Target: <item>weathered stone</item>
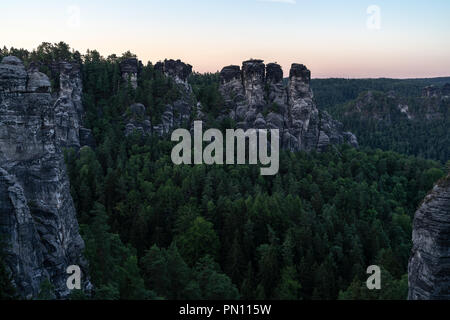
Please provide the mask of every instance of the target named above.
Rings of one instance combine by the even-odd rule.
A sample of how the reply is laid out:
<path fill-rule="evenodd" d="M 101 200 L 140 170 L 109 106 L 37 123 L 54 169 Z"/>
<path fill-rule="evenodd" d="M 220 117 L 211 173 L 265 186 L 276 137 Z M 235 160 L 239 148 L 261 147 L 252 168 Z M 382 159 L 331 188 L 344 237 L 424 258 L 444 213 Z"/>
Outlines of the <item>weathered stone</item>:
<path fill-rule="evenodd" d="M 159 62 L 155 64 L 155 69 L 161 71 L 166 76 L 171 78 L 178 86 L 180 96 L 177 100 L 170 104 L 167 104 L 161 118 L 161 122 L 153 127 L 154 132 L 159 135 L 165 135 L 171 132 L 174 128 L 183 127 L 189 127 L 191 120 L 191 116 L 195 117 L 197 115 L 193 114 L 194 106 L 196 105 L 194 95 L 191 87 L 187 80 L 192 71 L 192 66 L 179 60 L 166 60 L 163 62 Z"/>
<path fill-rule="evenodd" d="M 23 64 L 21 60 L 16 57 L 8 56 L 3 58 L 0 64 L 0 91 L 5 92 L 25 92 L 26 90 L 27 73 Z"/>
<path fill-rule="evenodd" d="M 139 68 L 139 63 L 137 59 L 135 58 L 129 58 L 122 61 L 121 60 L 120 66 L 120 70 L 122 75 L 122 79 L 127 83 L 129 81 L 132 87 L 135 89 L 137 88 L 137 80 Z"/>
<path fill-rule="evenodd" d="M 63 147 L 80 148 L 80 130 L 82 126 L 84 111 L 82 103 L 82 93 L 83 89 L 81 73 L 79 64 L 63 61 L 59 62 L 55 62 L 52 68 L 53 72 L 57 72 L 57 76 L 59 77 L 59 90 L 56 94 L 56 100 L 54 104 L 56 137 L 57 135 L 58 143 Z"/>
<path fill-rule="evenodd" d="M 277 64 L 269 63 L 266 68 L 262 60 L 250 60 L 243 62 L 242 73 L 238 66 L 230 66 L 223 68 L 220 74 L 220 83 L 219 90 L 225 101 L 224 113 L 236 121 L 239 128 L 267 128 L 280 130 L 280 144 L 282 148 L 293 150 L 325 150 L 329 144 L 349 143 L 357 147 L 356 137 L 352 134 L 343 132 L 341 123 L 332 119 L 326 112 L 320 112 L 314 103 L 312 90 L 310 88 L 310 71 L 302 64 L 292 64 L 288 85 L 284 85 L 282 68 Z M 266 117 L 262 116 L 262 111 L 267 113 Z"/>
<path fill-rule="evenodd" d="M 192 72 L 192 65 L 186 64 L 180 60 L 172 60 L 174 59 L 167 60 L 167 59 L 162 62 L 155 63 L 155 69 L 161 71 L 161 72 L 175 80 L 176 83 L 181 84 L 188 87 L 187 80 L 189 76 Z"/>
<path fill-rule="evenodd" d="M 242 78 L 247 104 L 251 107 L 257 107 L 261 106 L 265 104 L 264 98 L 265 76 L 265 66 L 262 60 L 249 60 L 243 62 L 242 69 Z"/>
<path fill-rule="evenodd" d="M 146 114 L 146 109 L 144 105 L 139 103 L 135 103 L 128 108 L 128 112 L 123 115 L 124 118 L 127 123 L 125 126 L 125 135 L 127 136 L 135 132 L 146 135 L 150 135 L 152 130 L 150 118 Z"/>
<path fill-rule="evenodd" d="M 263 129 L 266 128 L 266 120 L 265 122 L 264 118 L 260 112 L 259 115 L 258 113 L 254 122 L 253 128 L 259 129 Z"/>
<path fill-rule="evenodd" d="M 413 225 L 413 231 L 412 236 L 413 246 L 408 268 L 408 272 L 409 290 L 408 299 L 415 300 L 434 300 L 441 299 L 446 300 L 450 299 L 450 175 L 437 183 L 432 190 L 425 198 L 415 214 Z"/>
<path fill-rule="evenodd" d="M 279 110 L 277 111 L 287 118 L 289 109 L 286 103 L 288 103 L 287 99 L 288 97 L 286 88 L 283 82 L 283 72 L 280 65 L 273 63 L 269 63 L 266 67 L 266 79 L 269 91 L 269 103 L 276 104 Z"/>
<path fill-rule="evenodd" d="M 131 114 L 135 117 L 141 117 L 145 116 L 145 113 L 146 109 L 144 105 L 140 103 L 134 103 L 136 104 L 132 104 L 129 108 Z"/>
<path fill-rule="evenodd" d="M 241 81 L 241 74 L 240 67 L 236 65 L 231 65 L 223 68 L 220 73 L 220 80 L 222 84 L 225 84 L 231 81 L 236 80 Z"/>
<path fill-rule="evenodd" d="M 28 72 L 28 76 L 27 91 L 30 92 L 37 92 L 46 93 L 51 92 L 51 84 L 49 79 L 47 75 L 43 73 L 39 72 L 39 71 L 36 65 L 32 64 L 29 69 Z"/>
<path fill-rule="evenodd" d="M 221 84 L 219 90 L 224 99 L 225 106 L 222 114 L 238 120 L 243 120 L 248 109 L 248 107 L 245 101 L 244 87 L 243 85 L 241 72 L 239 66 L 232 65 L 230 66 L 224 67 L 220 73 L 220 80 Z"/>
<path fill-rule="evenodd" d="M 275 63 L 268 63 L 266 67 L 266 78 L 268 83 L 278 83 L 283 81 L 283 72 L 280 65 Z"/>

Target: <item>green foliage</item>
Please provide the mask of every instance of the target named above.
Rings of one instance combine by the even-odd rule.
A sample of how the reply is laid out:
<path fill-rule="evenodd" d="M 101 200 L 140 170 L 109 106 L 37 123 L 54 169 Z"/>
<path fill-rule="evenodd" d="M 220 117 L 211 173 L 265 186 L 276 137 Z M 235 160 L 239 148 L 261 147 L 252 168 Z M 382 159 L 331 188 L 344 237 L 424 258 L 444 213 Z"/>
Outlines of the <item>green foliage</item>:
<path fill-rule="evenodd" d="M 125 299 L 147 299 L 153 294 L 145 289 L 144 282 L 140 274 L 135 249 L 124 245 L 117 234 L 109 233 L 108 218 L 104 206 L 98 203 L 94 203 L 94 207 L 90 214 L 90 221 L 89 225 L 81 225 L 81 232 L 86 244 L 86 255 L 90 264 L 90 275 L 93 281 L 96 285 L 96 293 L 93 298 L 100 299 L 112 299 L 116 298 Z"/>
<path fill-rule="evenodd" d="M 450 77 L 441 77 L 443 78 L 420 79 L 391 79 L 387 78 L 371 79 L 342 79 L 338 78 L 322 79 L 311 79 L 311 85 L 315 94 L 315 98 L 319 108 L 332 112 L 335 107 L 355 99 L 362 93 L 369 90 L 375 90 L 385 92 L 393 91 L 401 96 L 412 97 L 416 97 L 420 95 L 422 90 L 425 86 L 434 85 L 441 86 L 446 83 L 450 83 Z"/>
<path fill-rule="evenodd" d="M 52 283 L 47 279 L 46 279 L 40 283 L 40 289 L 38 295 L 36 299 L 39 300 L 51 300 L 55 299 L 55 292 L 54 294 L 55 289 Z"/>
<path fill-rule="evenodd" d="M 450 157 L 450 114 L 450 99 L 422 97 L 422 91 L 425 86 L 434 85 L 440 88 L 446 83 L 450 83 L 450 78 L 432 78 L 430 79 L 408 79 L 404 80 L 392 79 L 312 79 L 312 86 L 318 107 L 329 112 L 333 117 L 342 122 L 345 128 L 356 135 L 360 146 L 383 149 L 440 161 L 444 164 Z M 416 117 L 409 119 L 399 109 L 399 105 L 408 106 L 408 110 Z M 370 101 L 364 98 L 369 90 L 372 94 Z M 432 116 L 433 113 L 439 113 L 438 117 Z"/>
<path fill-rule="evenodd" d="M 342 145 L 338 150 L 317 154 L 281 152 L 280 171 L 276 177 L 260 177 L 258 168 L 251 166 L 174 166 L 168 156 L 171 144 L 163 140 L 123 138 L 110 140 L 105 138 L 95 151 L 82 150 L 77 160 L 67 156 L 74 195 L 83 224 L 82 228 L 97 298 L 118 298 L 137 297 L 142 289 L 139 278 L 144 279 L 144 288 L 155 293 L 151 296 L 172 299 L 215 298 L 230 297 L 280 299 L 336 299 L 340 291 L 345 292 L 355 278 L 363 279 L 366 266 L 377 260 L 392 276 L 392 281 L 400 281 L 406 270 L 410 250 L 411 221 L 417 205 L 444 171 L 440 163 L 378 150 L 359 151 Z M 81 207 L 83 190 L 88 190 L 98 203 Z M 129 288 L 123 284 L 123 277 L 134 280 Z M 84 209 L 92 206 L 93 210 L 86 213 Z M 399 294 L 390 290 L 396 298 Z"/>
<path fill-rule="evenodd" d="M 368 289 L 364 280 L 360 280 L 356 277 L 345 291 L 340 291 L 338 299 L 341 300 L 404 300 L 407 298 L 408 290 L 408 275 L 405 274 L 398 279 L 393 278 L 389 272 L 385 270 L 381 270 L 381 290 L 370 290 Z"/>
<path fill-rule="evenodd" d="M 220 113 L 224 106 L 224 100 L 219 91 L 219 85 L 220 73 L 213 73 L 201 74 L 195 73 L 190 76 L 189 81 L 193 89 L 193 91 L 197 99 L 202 105 L 202 112 L 209 115 L 212 118 L 216 118 Z"/>

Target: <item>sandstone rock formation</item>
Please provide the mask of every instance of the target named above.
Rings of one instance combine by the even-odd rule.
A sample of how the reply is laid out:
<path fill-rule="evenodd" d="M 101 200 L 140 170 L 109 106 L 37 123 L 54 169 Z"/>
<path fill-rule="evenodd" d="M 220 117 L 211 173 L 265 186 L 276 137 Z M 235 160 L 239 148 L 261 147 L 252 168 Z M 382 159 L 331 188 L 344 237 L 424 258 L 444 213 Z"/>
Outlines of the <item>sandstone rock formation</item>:
<path fill-rule="evenodd" d="M 123 81 L 126 83 L 129 81 L 132 87 L 135 89 L 137 88 L 137 80 L 139 69 L 139 61 L 135 58 L 124 59 L 120 64 L 120 69 Z"/>
<path fill-rule="evenodd" d="M 280 130 L 281 147 L 291 150 L 324 150 L 329 144 L 349 143 L 357 147 L 357 141 L 355 136 L 348 132 L 343 132 L 341 124 L 333 119 L 326 113 L 318 110 L 313 99 L 313 95 L 310 85 L 310 71 L 302 64 L 292 64 L 287 87 L 284 83 L 282 69 L 278 64 L 269 63 L 266 67 L 262 60 L 248 60 L 243 63 L 242 70 L 236 65 L 224 67 L 220 74 L 220 92 L 224 98 L 225 103 L 223 115 L 233 118 L 241 128 L 276 128 Z"/>
<path fill-rule="evenodd" d="M 189 90 L 189 86 L 187 83 L 187 79 L 192 72 L 192 66 L 184 63 L 180 60 L 167 59 L 162 62 L 157 62 L 155 65 L 155 69 L 161 71 L 161 72 L 175 80 L 175 82 L 184 86 Z"/>
<path fill-rule="evenodd" d="M 59 90 L 52 96 L 56 101 L 54 105 L 55 113 L 56 135 L 62 147 L 70 147 L 78 149 L 84 145 L 88 145 L 92 146 L 94 144 L 92 135 L 90 130 L 82 127 L 84 114 L 82 102 L 82 93 L 83 89 L 81 73 L 79 64 L 62 61 L 56 62 L 52 65 L 52 71 L 56 74 L 59 79 Z"/>
<path fill-rule="evenodd" d="M 416 300 L 429 299 L 450 299 L 450 175 L 437 183 L 433 189 L 426 197 L 415 214 L 412 238 L 413 246 L 408 268 L 409 288 L 408 299 Z"/>
<path fill-rule="evenodd" d="M 140 133 L 144 135 L 150 135 L 152 130 L 150 118 L 146 115 L 146 109 L 144 105 L 139 103 L 135 103 L 130 106 L 127 111 L 123 116 L 126 120 L 127 123 L 125 127 L 125 135 L 127 136 L 135 132 Z"/>
<path fill-rule="evenodd" d="M 29 298 L 36 296 L 39 291 L 41 282 L 48 278 L 54 286 L 58 298 L 67 296 L 69 292 L 66 286 L 66 269 L 68 265 L 76 264 L 82 268 L 84 275 L 84 285 L 90 287 L 86 274 L 86 263 L 82 256 L 84 244 L 79 234 L 74 205 L 72 200 L 61 147 L 72 145 L 79 145 L 74 116 L 80 108 L 81 81 L 74 73 L 73 66 L 61 65 L 61 91 L 52 97 L 49 79 L 32 65 L 28 71 L 17 57 L 5 57 L 0 64 L 0 233 L 8 243 L 6 263 L 11 272 L 14 284 L 22 296 Z"/>
<path fill-rule="evenodd" d="M 154 132 L 160 136 L 165 135 L 171 132 L 173 128 L 183 127 L 187 127 L 191 121 L 191 118 L 195 103 L 192 89 L 188 82 L 188 78 L 192 71 L 192 66 L 184 63 L 179 60 L 167 60 L 167 59 L 162 62 L 155 63 L 155 69 L 158 70 L 168 77 L 174 80 L 175 83 L 178 87 L 180 96 L 176 101 L 171 104 L 167 104 L 162 116 L 161 122 L 153 127 Z"/>

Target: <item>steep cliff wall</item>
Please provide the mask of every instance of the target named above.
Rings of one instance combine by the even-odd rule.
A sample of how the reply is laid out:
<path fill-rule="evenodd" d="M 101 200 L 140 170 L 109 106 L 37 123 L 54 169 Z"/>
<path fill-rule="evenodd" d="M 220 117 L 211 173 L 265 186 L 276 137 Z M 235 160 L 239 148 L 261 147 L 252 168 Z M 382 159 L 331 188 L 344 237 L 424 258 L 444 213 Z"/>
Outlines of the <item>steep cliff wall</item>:
<path fill-rule="evenodd" d="M 41 282 L 47 279 L 54 285 L 57 297 L 65 297 L 69 292 L 66 286 L 66 269 L 68 265 L 77 264 L 86 272 L 86 263 L 81 255 L 85 244 L 79 234 L 74 205 L 72 200 L 61 147 L 80 145 L 79 135 L 80 121 L 78 114 L 81 107 L 81 88 L 72 66 L 68 64 L 62 65 L 60 82 L 61 90 L 52 97 L 49 79 L 32 66 L 28 71 L 17 57 L 5 57 L 0 64 L 0 231 L 4 239 L 8 241 L 6 263 L 12 274 L 14 283 L 21 295 L 28 298 L 36 296 L 39 291 Z M 90 285 L 85 281 L 85 287 Z"/>
<path fill-rule="evenodd" d="M 409 283 L 409 291 L 408 298 L 413 300 L 432 299 L 450 299 L 450 175 L 440 181 L 426 197 L 421 205 L 415 214 L 412 237 L 413 245 L 412 254 L 410 258 L 408 269 Z"/>

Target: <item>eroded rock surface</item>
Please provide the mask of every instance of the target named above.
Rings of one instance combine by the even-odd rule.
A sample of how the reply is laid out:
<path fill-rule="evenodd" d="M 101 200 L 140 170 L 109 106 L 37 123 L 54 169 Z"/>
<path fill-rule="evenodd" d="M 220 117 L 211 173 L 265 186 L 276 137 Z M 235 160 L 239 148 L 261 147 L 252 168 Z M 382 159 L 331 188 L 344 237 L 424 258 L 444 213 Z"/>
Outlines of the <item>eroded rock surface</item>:
<path fill-rule="evenodd" d="M 343 131 L 342 126 L 339 122 L 334 120 L 326 112 L 322 112 L 316 107 L 310 85 L 311 72 L 302 64 L 292 64 L 287 85 L 285 85 L 283 78 L 283 71 L 277 63 L 269 63 L 266 67 L 262 60 L 250 60 L 243 62 L 242 69 L 238 66 L 232 65 L 223 68 L 220 75 L 220 92 L 224 98 L 225 104 L 222 116 L 228 116 L 237 122 L 238 127 L 245 129 L 252 128 L 280 129 L 281 148 L 292 150 L 324 150 L 329 144 L 349 143 L 354 146 L 358 146 L 355 135 Z"/>
<path fill-rule="evenodd" d="M 152 130 L 150 118 L 146 114 L 146 109 L 144 105 L 139 103 L 136 103 L 131 105 L 128 109 L 126 114 L 122 116 L 126 119 L 127 123 L 125 127 L 125 135 L 127 136 L 136 132 L 146 135 L 150 135 Z"/>
<path fill-rule="evenodd" d="M 72 200 L 62 152 L 62 148 L 77 141 L 76 135 L 65 134 L 76 129 L 73 122 L 63 122 L 64 116 L 76 111 L 70 109 L 78 103 L 77 90 L 73 85 L 77 80 L 70 76 L 73 69 L 63 66 L 61 74 L 61 92 L 57 93 L 58 98 L 52 97 L 49 79 L 32 66 L 27 72 L 22 62 L 14 57 L 5 57 L 0 64 L 0 232 L 8 243 L 6 263 L 11 272 L 14 284 L 23 297 L 31 298 L 38 294 L 42 281 L 48 278 L 55 288 L 57 299 L 69 295 L 66 285 L 67 276 L 66 267 L 73 264 L 80 266 L 85 273 L 87 265 L 82 256 L 84 244 L 79 234 L 74 205 Z M 90 287 L 84 272 L 84 286 Z"/>

